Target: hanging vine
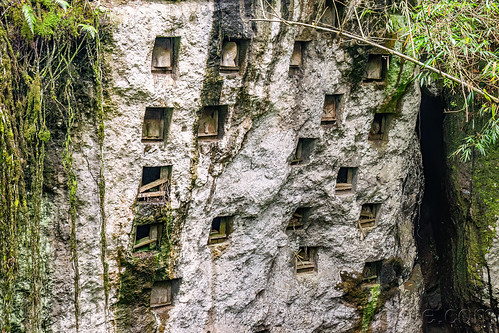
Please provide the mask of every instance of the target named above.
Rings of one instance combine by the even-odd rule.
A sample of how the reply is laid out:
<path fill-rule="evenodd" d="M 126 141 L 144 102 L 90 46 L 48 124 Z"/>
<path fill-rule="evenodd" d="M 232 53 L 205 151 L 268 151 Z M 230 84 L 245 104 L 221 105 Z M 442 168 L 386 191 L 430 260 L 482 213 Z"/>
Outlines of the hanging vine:
<path fill-rule="evenodd" d="M 73 127 L 83 112 L 78 107 L 75 87 L 85 74 L 93 79 L 98 98 L 96 110 L 99 122 L 99 143 L 102 148 L 103 133 L 102 80 L 97 25 L 99 13 L 88 0 L 75 0 L 70 4 L 63 0 L 0 0 L 0 97 L 0 206 L 0 313 L 0 331 L 7 332 L 15 330 L 33 332 L 41 332 L 42 325 L 44 277 L 40 247 L 41 233 L 41 210 L 44 191 L 44 168 L 47 144 L 51 139 L 51 131 L 46 124 L 61 121 L 65 132 L 62 159 L 67 178 L 67 189 L 69 201 L 70 249 L 74 280 L 74 314 L 78 330 L 79 306 L 79 275 L 76 216 L 77 210 L 77 179 L 73 167 Z M 105 261 L 105 235 L 103 245 L 103 262 L 106 280 L 107 272 Z M 99 187 L 103 191 L 102 168 Z"/>

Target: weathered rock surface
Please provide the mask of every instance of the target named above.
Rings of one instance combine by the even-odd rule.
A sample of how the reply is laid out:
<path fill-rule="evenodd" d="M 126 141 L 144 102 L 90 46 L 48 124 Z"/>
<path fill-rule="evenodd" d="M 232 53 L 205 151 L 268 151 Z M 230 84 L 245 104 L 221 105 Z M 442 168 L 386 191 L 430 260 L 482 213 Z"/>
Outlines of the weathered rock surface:
<path fill-rule="evenodd" d="M 102 222 L 97 179 L 100 161 L 96 132 L 91 122 L 79 124 L 80 135 L 74 161 L 78 178 L 78 197 L 79 325 L 80 332 L 292 332 L 346 332 L 360 327 L 363 305 L 346 301 L 344 289 L 334 288 L 342 282 L 340 272 L 362 273 L 365 263 L 391 259 L 398 263 L 382 284 L 380 308 L 373 318 L 372 327 L 374 332 L 417 332 L 420 328 L 419 303 L 422 289 L 419 266 L 414 266 L 416 252 L 413 236 L 413 223 L 422 188 L 419 146 L 414 129 L 419 108 L 419 88 L 412 83 L 388 112 L 392 113 L 387 141 L 375 142 L 367 139 L 375 112 L 385 104 L 389 92 L 386 85 L 362 80 L 352 76 L 368 57 L 363 48 L 335 38 L 330 34 L 307 31 L 274 23 L 252 23 L 248 20 L 260 14 L 260 8 L 249 1 L 123 1 L 105 6 L 114 25 L 113 44 L 109 49 L 110 85 L 103 152 L 104 177 L 106 181 L 104 202 L 106 251 L 102 260 Z M 136 201 L 143 166 L 171 166 L 171 209 L 175 230 L 166 236 L 171 245 L 166 253 L 133 253 Z M 52 218 L 55 222 L 50 233 L 52 251 L 52 331 L 67 332 L 75 330 L 73 270 L 68 266 L 69 250 L 65 238 L 64 194 L 58 193 Z M 145 107 L 172 107 L 171 122 L 165 143 L 144 143 L 141 139 Z M 228 105 L 223 138 L 213 141 L 198 141 L 197 136 L 200 109 L 210 105 Z M 174 73 L 151 73 L 151 60 L 155 36 L 181 37 Z M 247 39 L 249 43 L 239 72 L 219 73 L 220 50 L 223 38 Z M 162 278 L 181 278 L 171 308 L 149 308 L 152 282 Z M 218 216 L 234 216 L 232 233 L 226 243 L 207 246 L 212 220 Z M 343 107 L 335 127 L 320 126 L 325 94 L 343 94 Z M 300 247 L 317 247 L 316 273 L 295 274 L 294 258 Z M 366 203 L 381 203 L 377 226 L 364 237 L 358 226 L 361 205 Z M 355 191 L 349 194 L 335 194 L 336 177 L 340 167 L 357 167 Z M 314 12 L 306 1 L 296 1 L 293 8 L 276 4 L 275 10 L 298 20 L 308 20 Z M 315 138 L 308 164 L 290 165 L 299 138 Z M 290 74 L 289 63 L 295 39 L 306 41 L 302 67 Z M 302 230 L 285 230 L 297 207 L 311 207 L 310 214 Z M 109 265 L 109 283 L 104 281 L 105 265 Z"/>

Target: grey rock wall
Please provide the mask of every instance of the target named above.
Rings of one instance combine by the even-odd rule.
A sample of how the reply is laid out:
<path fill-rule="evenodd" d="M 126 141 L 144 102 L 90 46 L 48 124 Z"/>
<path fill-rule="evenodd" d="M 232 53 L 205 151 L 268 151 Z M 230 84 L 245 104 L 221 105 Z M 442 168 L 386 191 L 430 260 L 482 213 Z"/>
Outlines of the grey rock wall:
<path fill-rule="evenodd" d="M 421 160 L 415 127 L 419 104 L 419 89 L 412 83 L 393 109 L 387 141 L 375 142 L 367 140 L 374 114 L 386 101 L 386 86 L 375 82 L 365 83 L 352 76 L 367 57 L 361 47 L 335 38 L 330 34 L 313 32 L 274 23 L 251 23 L 249 19 L 261 14 L 257 3 L 221 1 L 122 1 L 104 5 L 114 25 L 113 42 L 107 57 L 111 69 L 109 111 L 105 122 L 104 173 L 106 181 L 105 209 L 107 246 L 105 260 L 109 267 L 109 285 L 104 284 L 101 254 L 101 217 L 96 177 L 99 171 L 99 149 L 93 123 L 80 123 L 74 163 L 77 167 L 79 208 L 77 233 L 80 275 L 79 326 L 81 332 L 345 332 L 359 328 L 362 310 L 345 298 L 345 291 L 337 287 L 342 281 L 341 272 L 360 275 L 366 262 L 395 259 L 401 266 L 388 281 L 391 285 L 372 323 L 373 332 L 418 332 L 420 328 L 419 306 L 422 279 L 418 265 L 414 267 L 416 252 L 413 236 L 413 222 L 422 189 Z M 123 281 L 132 266 L 140 270 L 155 253 L 133 253 L 135 204 L 143 166 L 172 166 L 171 204 L 176 240 L 168 252 L 167 273 L 146 273 L 135 281 L 149 280 L 131 301 L 124 302 L 122 294 L 128 292 Z M 68 248 L 53 240 L 53 331 L 67 332 L 75 330 L 73 273 L 68 264 Z M 166 143 L 145 143 L 141 141 L 143 117 L 146 107 L 167 107 L 173 110 Z M 151 59 L 155 36 L 181 37 L 176 66 L 172 74 L 151 73 Z M 197 140 L 199 112 L 205 105 L 228 105 L 223 138 L 209 142 Z M 249 45 L 240 72 L 219 73 L 220 49 L 223 36 L 248 39 Z M 181 279 L 171 307 L 150 309 L 148 297 L 152 283 L 158 276 Z M 207 246 L 213 217 L 233 215 L 233 231 L 226 243 Z M 335 127 L 320 126 L 325 94 L 343 94 L 343 106 Z M 358 226 L 361 204 L 380 203 L 381 207 L 376 227 L 364 237 Z M 294 256 L 304 246 L 317 248 L 316 273 L 295 273 Z M 335 192 L 337 172 L 343 166 L 358 167 L 354 193 L 340 195 Z M 275 4 L 276 10 L 297 20 L 309 20 L 314 10 L 307 1 L 295 1 L 293 6 Z M 299 138 L 315 138 L 309 162 L 303 165 L 290 165 Z M 310 214 L 303 230 L 285 230 L 290 218 L 297 207 L 311 207 Z M 289 64 L 295 39 L 306 41 L 302 68 L 290 75 Z M 106 287 L 109 291 L 108 305 L 105 296 Z"/>

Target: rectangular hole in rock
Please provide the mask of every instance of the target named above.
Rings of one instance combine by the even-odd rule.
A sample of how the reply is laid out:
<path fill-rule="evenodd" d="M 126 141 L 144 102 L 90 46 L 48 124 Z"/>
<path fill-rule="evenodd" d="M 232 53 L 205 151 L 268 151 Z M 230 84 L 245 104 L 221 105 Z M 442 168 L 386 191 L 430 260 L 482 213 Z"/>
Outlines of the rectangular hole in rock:
<path fill-rule="evenodd" d="M 154 72 L 165 73 L 172 72 L 176 63 L 177 51 L 179 47 L 180 41 L 180 37 L 156 37 L 153 49 L 151 64 L 151 71 Z"/>
<path fill-rule="evenodd" d="M 180 284 L 180 279 L 171 279 L 173 280 L 158 281 L 154 282 L 153 286 L 151 290 L 150 301 L 150 307 L 152 308 L 166 306 L 172 306 L 175 300 L 175 297 L 178 292 Z"/>
<path fill-rule="evenodd" d="M 309 163 L 313 150 L 316 140 L 317 139 L 311 138 L 299 138 L 294 154 L 291 161 L 291 165 L 301 165 Z"/>
<path fill-rule="evenodd" d="M 363 284 L 378 284 L 382 267 L 382 261 L 377 261 L 373 262 L 366 262 L 362 273 L 362 280 Z"/>
<path fill-rule="evenodd" d="M 167 108 L 151 107 L 147 107 L 144 116 L 142 135 L 142 140 L 145 142 L 159 142 L 164 141 L 167 135 L 169 129 L 169 125 L 171 117 L 171 109 Z"/>
<path fill-rule="evenodd" d="M 224 133 L 224 124 L 226 115 L 228 110 L 228 106 L 224 105 L 218 106 L 206 106 L 201 110 L 199 118 L 198 137 L 199 140 L 221 139 Z"/>
<path fill-rule="evenodd" d="M 212 220 L 210 232 L 209 236 L 208 245 L 216 244 L 221 243 L 227 241 L 232 229 L 233 216 L 223 216 L 221 217 L 217 217 Z"/>
<path fill-rule="evenodd" d="M 161 166 L 159 167 L 143 167 L 141 182 L 137 199 L 137 201 L 150 203 L 163 202 L 169 201 L 170 192 L 170 188 L 171 166 Z"/>
<path fill-rule="evenodd" d="M 338 172 L 336 183 L 336 189 L 335 187 L 336 192 L 350 192 L 354 190 L 355 182 L 356 178 L 357 168 L 351 167 L 340 167 L 339 171 Z"/>
<path fill-rule="evenodd" d="M 367 203 L 362 205 L 360 214 L 359 219 L 359 227 L 362 231 L 366 231 L 376 227 L 379 213 L 382 204 L 376 203 Z"/>
<path fill-rule="evenodd" d="M 135 240 L 134 245 L 134 251 L 146 251 L 153 250 L 157 249 L 159 245 L 159 241 L 162 229 L 161 224 L 147 224 L 145 225 L 138 225 L 136 228 Z"/>
<path fill-rule="evenodd" d="M 227 72 L 240 71 L 241 67 L 244 62 L 247 49 L 249 44 L 249 40 L 245 39 L 234 39 L 225 39 L 222 44 L 220 70 L 222 72 Z"/>
<path fill-rule="evenodd" d="M 322 17 L 320 18 L 320 22 L 325 25 L 331 26 L 336 28 L 340 27 L 342 18 L 343 18 L 345 6 L 344 4 L 338 1 L 326 0 L 323 8 L 321 8 Z"/>
<path fill-rule="evenodd" d="M 386 141 L 388 138 L 388 131 L 389 125 L 393 114 L 385 113 L 375 113 L 374 117 L 369 131 L 368 140 L 375 141 Z"/>
<path fill-rule="evenodd" d="M 389 67 L 389 55 L 375 54 L 369 54 L 368 59 L 365 70 L 364 77 L 364 82 L 377 81 L 383 81 L 386 77 Z"/>
<path fill-rule="evenodd" d="M 286 229 L 289 230 L 294 230 L 303 229 L 304 226 L 307 221 L 310 214 L 311 208 L 309 207 L 300 207 L 295 210 L 288 224 Z"/>
<path fill-rule="evenodd" d="M 339 94 L 333 94 L 329 95 L 325 95 L 325 97 L 323 109 L 323 113 L 321 119 L 321 125 L 333 125 L 337 124 L 337 121 L 341 106 L 342 98 L 343 95 Z"/>
<path fill-rule="evenodd" d="M 317 248 L 313 247 L 300 247 L 298 252 L 295 255 L 295 268 L 297 274 L 304 273 L 312 273 L 317 271 Z"/>
<path fill-rule="evenodd" d="M 303 62 L 303 58 L 304 42 L 302 41 L 295 41 L 293 48 L 293 50 L 290 62 L 290 67 L 293 68 L 297 68 L 301 67 Z"/>

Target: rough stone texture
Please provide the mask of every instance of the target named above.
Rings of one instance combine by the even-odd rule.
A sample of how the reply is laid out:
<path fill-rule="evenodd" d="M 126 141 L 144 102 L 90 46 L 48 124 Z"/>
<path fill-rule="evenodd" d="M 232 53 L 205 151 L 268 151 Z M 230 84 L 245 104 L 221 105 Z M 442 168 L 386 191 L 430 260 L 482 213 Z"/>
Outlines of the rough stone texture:
<path fill-rule="evenodd" d="M 111 109 L 105 122 L 104 173 L 106 181 L 105 213 L 110 299 L 106 309 L 101 252 L 101 222 L 98 185 L 99 155 L 95 126 L 92 122 L 80 124 L 75 163 L 78 180 L 78 236 L 80 332 L 256 332 L 267 329 L 271 332 L 345 332 L 358 327 L 361 313 L 343 300 L 344 292 L 335 288 L 341 282 L 340 271 L 361 273 L 365 263 L 395 257 L 402 263 L 402 270 L 396 281 L 395 291 L 375 317 L 372 328 L 377 332 L 418 332 L 420 327 L 419 306 L 422 279 L 418 267 L 413 271 L 416 254 L 413 236 L 413 221 L 421 190 L 421 166 L 418 142 L 414 130 L 419 104 L 419 89 L 413 84 L 400 100 L 389 128 L 389 140 L 382 143 L 368 142 L 368 134 L 374 113 L 385 101 L 384 85 L 356 82 L 350 75 L 353 66 L 361 66 L 352 56 L 365 57 L 362 52 L 348 52 L 359 47 L 337 41 L 332 35 L 309 32 L 273 23 L 251 23 L 247 20 L 258 13 L 249 2 L 221 1 L 170 1 L 124 1 L 106 6 L 115 25 L 112 50 L 108 56 L 111 69 Z M 139 265 L 146 255 L 132 257 L 133 211 L 143 166 L 172 165 L 172 215 L 181 229 L 179 241 L 172 251 L 172 277 L 182 279 L 169 313 L 149 310 L 147 295 L 127 305 L 128 323 L 118 316 L 121 279 L 125 273 L 123 260 Z M 73 272 L 68 266 L 68 246 L 53 241 L 54 267 L 53 331 L 69 332 L 75 330 Z M 166 144 L 141 143 L 143 114 L 147 106 L 172 107 L 173 113 Z M 223 139 L 213 142 L 197 142 L 198 113 L 202 105 L 229 105 Z M 218 74 L 217 50 L 224 36 L 252 39 L 240 73 Z M 151 56 L 155 36 L 181 37 L 177 68 L 173 74 L 151 74 Z M 345 99 L 338 126 L 330 129 L 320 126 L 324 94 L 343 93 Z M 234 230 L 228 242 L 217 246 L 207 246 L 212 218 L 234 214 Z M 301 246 L 318 247 L 317 273 L 296 275 L 292 258 Z M 378 226 L 363 239 L 357 223 L 362 203 L 382 203 Z M 336 176 L 340 166 L 358 166 L 356 191 L 352 195 L 335 195 Z M 289 165 L 299 138 L 316 138 L 309 164 L 296 166 Z M 303 66 L 295 75 L 289 75 L 289 63 L 295 37 L 307 41 Z M 286 231 L 286 226 L 294 210 L 301 206 L 313 207 L 305 230 Z M 276 10 L 306 21 L 313 12 L 306 1 L 295 1 L 294 8 L 276 6 Z"/>

